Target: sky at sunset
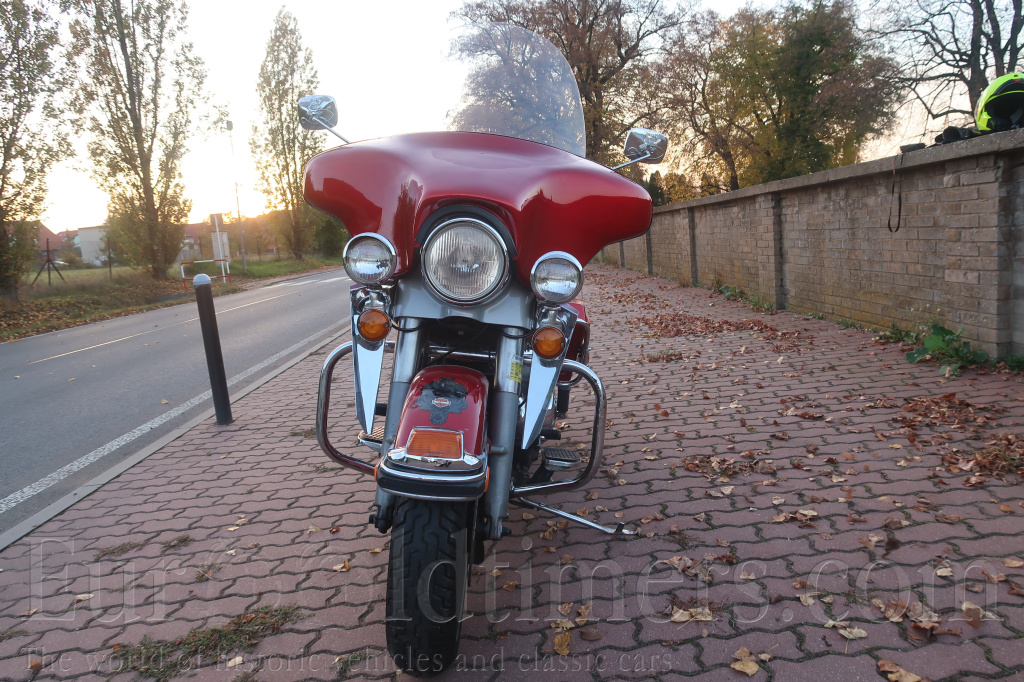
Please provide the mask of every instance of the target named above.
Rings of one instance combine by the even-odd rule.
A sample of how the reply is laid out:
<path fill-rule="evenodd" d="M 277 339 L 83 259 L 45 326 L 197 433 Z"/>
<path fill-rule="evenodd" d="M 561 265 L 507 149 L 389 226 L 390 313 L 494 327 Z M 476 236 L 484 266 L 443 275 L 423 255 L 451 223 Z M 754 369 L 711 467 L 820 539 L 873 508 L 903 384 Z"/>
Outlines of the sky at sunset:
<path fill-rule="evenodd" d="M 347 0 L 319 2 L 305 0 L 283 3 L 297 19 L 305 45 L 311 48 L 319 73 L 322 93 L 336 96 L 340 108 L 338 131 L 352 141 L 393 134 L 445 128 L 447 111 L 458 102 L 462 65 L 448 59 L 449 42 L 457 23 L 448 17 L 463 0 L 380 1 L 375 3 Z M 211 213 L 235 213 L 234 174 L 238 176 L 241 213 L 252 217 L 267 210 L 249 152 L 249 137 L 257 116 L 256 82 L 274 18 L 282 3 L 274 0 L 209 0 L 191 3 L 189 38 L 208 67 L 207 93 L 211 102 L 225 106 L 234 125 L 234 167 L 227 130 L 213 130 L 206 136 L 193 139 L 183 165 L 186 194 L 194 202 L 190 221 L 201 222 Z M 79 156 L 61 164 L 49 175 L 49 207 L 42 220 L 51 230 L 58 231 L 102 224 L 106 218 L 106 198 L 89 176 L 84 136 L 75 141 Z M 741 4 L 735 0 L 726 0 L 713 3 L 719 13 L 729 13 Z M 337 139 L 324 132 L 328 147 Z"/>

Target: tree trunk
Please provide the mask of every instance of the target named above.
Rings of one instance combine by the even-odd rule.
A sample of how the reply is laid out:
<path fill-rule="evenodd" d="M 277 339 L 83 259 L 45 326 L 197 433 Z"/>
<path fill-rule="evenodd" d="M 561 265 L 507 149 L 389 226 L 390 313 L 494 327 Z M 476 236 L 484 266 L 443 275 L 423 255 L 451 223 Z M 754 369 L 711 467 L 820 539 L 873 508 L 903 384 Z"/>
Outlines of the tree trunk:
<path fill-rule="evenodd" d="M 4 284 L 0 285 L 0 299 L 8 303 L 19 303 L 18 288 L 17 282 L 13 284 Z"/>

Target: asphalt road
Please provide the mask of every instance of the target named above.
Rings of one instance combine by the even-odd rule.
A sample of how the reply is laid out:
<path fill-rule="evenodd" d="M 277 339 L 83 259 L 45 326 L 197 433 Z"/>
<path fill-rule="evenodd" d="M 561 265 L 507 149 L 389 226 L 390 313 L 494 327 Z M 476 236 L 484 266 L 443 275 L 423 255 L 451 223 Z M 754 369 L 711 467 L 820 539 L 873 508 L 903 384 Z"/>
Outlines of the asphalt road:
<path fill-rule="evenodd" d="M 0 344 L 0 534 L 89 480 L 210 407 L 209 380 L 195 303 L 189 303 Z M 239 390 L 304 351 L 347 329 L 349 280 L 343 270 L 329 270 L 214 299 L 230 392 Z"/>

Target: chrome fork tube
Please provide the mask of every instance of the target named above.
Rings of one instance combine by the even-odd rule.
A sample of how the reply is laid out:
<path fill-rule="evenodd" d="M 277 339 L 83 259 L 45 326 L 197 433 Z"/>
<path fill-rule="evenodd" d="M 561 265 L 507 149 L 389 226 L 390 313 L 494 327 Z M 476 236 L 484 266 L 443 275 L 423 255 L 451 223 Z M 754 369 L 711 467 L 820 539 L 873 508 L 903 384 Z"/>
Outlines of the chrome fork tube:
<path fill-rule="evenodd" d="M 392 378 L 387 399 L 387 412 L 381 450 L 381 456 L 385 455 L 393 448 L 399 425 L 405 399 L 408 394 L 411 383 L 419 368 L 418 363 L 421 355 L 423 336 L 421 329 L 425 322 L 419 318 L 401 318 L 400 325 L 411 331 L 399 331 L 395 349 Z M 378 488 L 376 492 L 375 503 L 379 509 L 390 517 L 393 496 Z"/>
<path fill-rule="evenodd" d="M 508 516 L 508 503 L 512 480 L 512 468 L 519 409 L 519 404 L 522 375 L 523 330 L 513 327 L 505 327 L 503 336 L 499 343 L 495 366 L 494 391 L 491 400 L 489 420 L 489 435 L 491 446 L 489 457 L 490 479 L 487 491 L 484 496 L 484 511 L 488 522 L 485 531 L 489 540 L 499 540 L 503 534 L 503 522 Z M 518 363 L 518 368 L 513 371 L 513 363 Z"/>

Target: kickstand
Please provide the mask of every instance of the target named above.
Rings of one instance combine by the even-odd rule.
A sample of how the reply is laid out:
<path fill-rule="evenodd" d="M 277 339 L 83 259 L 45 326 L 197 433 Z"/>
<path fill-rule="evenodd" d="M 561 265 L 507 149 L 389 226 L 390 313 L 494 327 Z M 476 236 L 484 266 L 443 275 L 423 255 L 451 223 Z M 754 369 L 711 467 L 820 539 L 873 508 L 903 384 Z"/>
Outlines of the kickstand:
<path fill-rule="evenodd" d="M 510 500 L 510 501 L 518 506 L 531 508 L 546 511 L 562 518 L 577 522 L 587 527 L 615 536 L 637 536 L 638 532 L 625 529 L 625 523 L 621 522 L 617 523 L 615 528 L 610 528 L 599 524 L 582 517 L 535 501 L 524 497 L 520 497 Z"/>

